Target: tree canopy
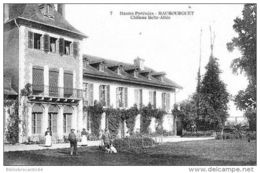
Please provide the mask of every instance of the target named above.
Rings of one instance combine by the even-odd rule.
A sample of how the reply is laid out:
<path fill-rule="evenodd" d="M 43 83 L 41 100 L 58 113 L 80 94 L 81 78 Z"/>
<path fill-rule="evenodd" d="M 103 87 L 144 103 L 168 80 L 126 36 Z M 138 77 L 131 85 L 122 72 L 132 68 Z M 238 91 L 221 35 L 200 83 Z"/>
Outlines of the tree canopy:
<path fill-rule="evenodd" d="M 234 73 L 238 74 L 239 73 L 244 73 L 247 77 L 249 83 L 248 87 L 244 90 L 239 91 L 235 98 L 235 102 L 238 108 L 245 111 L 249 107 L 256 108 L 256 65 L 257 67 L 256 58 L 256 4 L 245 4 L 242 13 L 242 18 L 237 17 L 234 21 L 233 29 L 238 33 L 238 36 L 233 38 L 231 42 L 227 43 L 227 49 L 233 52 L 234 48 L 238 48 L 241 52 L 241 56 L 233 60 L 231 64 L 231 68 L 232 68 Z"/>
<path fill-rule="evenodd" d="M 231 64 L 231 69 L 232 67 L 234 73 L 238 74 L 238 72 L 246 74 L 249 84 L 245 90 L 240 90 L 236 96 L 234 100 L 237 107 L 241 110 L 245 110 L 245 116 L 248 118 L 249 122 L 250 129 L 255 130 L 256 125 L 252 125 L 255 123 L 256 117 L 256 70 L 257 66 L 256 59 L 256 4 L 245 4 L 242 13 L 242 18 L 237 17 L 234 21 L 233 29 L 238 33 L 238 36 L 233 38 L 231 42 L 227 43 L 227 49 L 233 52 L 234 48 L 238 48 L 241 52 L 241 56 L 233 60 Z"/>

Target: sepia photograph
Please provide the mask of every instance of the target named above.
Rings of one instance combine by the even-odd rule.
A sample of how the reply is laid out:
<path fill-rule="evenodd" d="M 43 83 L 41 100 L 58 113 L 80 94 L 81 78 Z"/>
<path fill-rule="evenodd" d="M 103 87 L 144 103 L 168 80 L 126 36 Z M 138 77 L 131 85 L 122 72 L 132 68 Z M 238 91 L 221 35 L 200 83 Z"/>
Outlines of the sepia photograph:
<path fill-rule="evenodd" d="M 2 69 L 3 88 L 2 119 L 3 168 L 7 172 L 42 172 L 50 166 L 62 167 L 83 166 L 169 166 L 173 169 L 180 166 L 188 172 L 255 172 L 257 164 L 257 117 L 257 80 L 256 41 L 257 3 L 108 3 L 76 3 L 72 1 L 64 3 L 2 3 L 3 22 Z"/>

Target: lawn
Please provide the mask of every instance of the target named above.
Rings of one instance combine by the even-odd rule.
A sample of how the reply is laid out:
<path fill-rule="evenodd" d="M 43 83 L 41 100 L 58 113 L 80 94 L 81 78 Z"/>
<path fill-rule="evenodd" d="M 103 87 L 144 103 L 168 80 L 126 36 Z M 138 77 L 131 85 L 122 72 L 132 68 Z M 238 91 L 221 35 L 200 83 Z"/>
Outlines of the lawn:
<path fill-rule="evenodd" d="M 68 148 L 64 149 L 27 151 L 4 152 L 4 165 L 7 166 L 13 165 L 40 166 L 55 165 L 59 166 L 78 165 L 92 166 L 97 165 L 116 165 L 120 166 L 133 165 L 150 165 L 187 166 L 195 165 L 196 166 L 205 166 L 216 165 L 220 166 L 225 165 L 233 166 L 256 165 L 256 141 L 247 142 L 246 140 L 210 140 L 206 141 L 194 141 L 190 142 L 168 143 L 162 144 L 151 148 L 147 148 L 141 153 L 133 153 L 125 152 L 114 154 L 108 154 L 101 151 L 96 147 L 80 147 L 78 156 L 70 156 Z"/>

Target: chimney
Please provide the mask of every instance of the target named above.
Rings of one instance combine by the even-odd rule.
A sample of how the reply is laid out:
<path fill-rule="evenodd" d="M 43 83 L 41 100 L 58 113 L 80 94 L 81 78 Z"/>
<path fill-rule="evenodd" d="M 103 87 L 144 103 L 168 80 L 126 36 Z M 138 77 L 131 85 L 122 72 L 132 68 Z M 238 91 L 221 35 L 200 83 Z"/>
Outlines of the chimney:
<path fill-rule="evenodd" d="M 4 7 L 4 22 L 7 22 L 9 19 L 9 4 L 6 4 L 5 2 Z"/>
<path fill-rule="evenodd" d="M 65 17 L 65 4 L 57 4 L 57 9 L 58 13 L 60 13 L 63 17 L 64 19 Z"/>
<path fill-rule="evenodd" d="M 144 59 L 142 59 L 138 57 L 135 59 L 134 60 L 134 65 L 138 67 L 140 70 L 144 70 Z"/>

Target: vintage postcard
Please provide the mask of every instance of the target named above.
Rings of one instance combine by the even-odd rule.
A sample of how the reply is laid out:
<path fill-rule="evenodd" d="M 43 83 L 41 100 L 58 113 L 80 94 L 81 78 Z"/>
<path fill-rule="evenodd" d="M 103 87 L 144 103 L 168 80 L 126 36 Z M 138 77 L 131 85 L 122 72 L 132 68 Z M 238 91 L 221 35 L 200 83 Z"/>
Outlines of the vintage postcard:
<path fill-rule="evenodd" d="M 257 7 L 256 3 L 143 3 L 53 3 L 46 2 L 40 3 L 2 3 L 3 15 L 3 76 L 3 136 L 3 168 L 5 172 L 43 172 L 78 169 L 83 172 L 87 166 L 146 166 L 147 170 L 159 168 L 153 166 L 167 166 L 171 170 L 187 172 L 253 172 L 257 171 L 256 112 L 256 90 L 257 86 L 256 67 L 256 33 Z"/>

